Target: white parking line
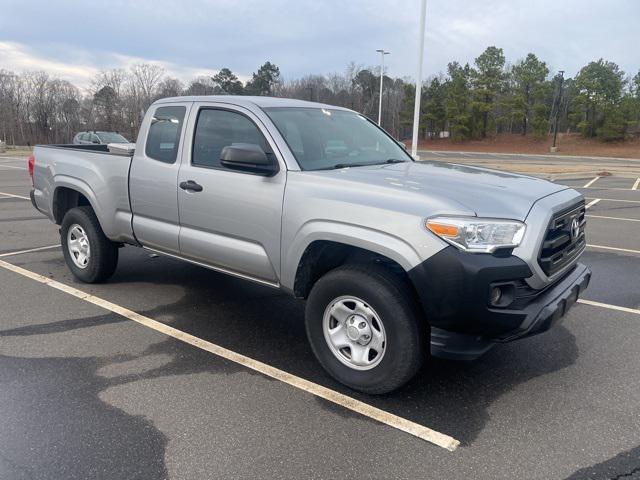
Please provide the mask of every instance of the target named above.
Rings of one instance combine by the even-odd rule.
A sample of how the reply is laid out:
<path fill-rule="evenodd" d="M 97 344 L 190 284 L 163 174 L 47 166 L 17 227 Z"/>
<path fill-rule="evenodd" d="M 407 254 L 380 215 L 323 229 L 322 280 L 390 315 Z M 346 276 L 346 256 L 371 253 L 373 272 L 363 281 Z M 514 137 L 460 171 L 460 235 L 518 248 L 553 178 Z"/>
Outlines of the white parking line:
<path fill-rule="evenodd" d="M 601 177 L 597 176 L 591 180 L 581 188 L 587 188 L 591 186 L 594 183 Z"/>
<path fill-rule="evenodd" d="M 587 209 L 597 204 L 601 199 L 597 198 L 589 202 L 585 207 L 585 209 Z"/>
<path fill-rule="evenodd" d="M 21 170 L 27 170 L 27 168 L 23 167 L 14 166 L 2 164 L 0 164 L 0 168 L 18 169 Z"/>
<path fill-rule="evenodd" d="M 608 304 L 589 300 L 583 299 L 578 299 L 577 302 L 588 305 L 600 307 L 618 311 L 640 315 L 640 310 L 621 306 Z"/>
<path fill-rule="evenodd" d="M 353 398 L 248 357 L 179 330 L 123 307 L 80 290 L 4 261 L 0 260 L 1 267 L 71 295 L 80 299 L 127 318 L 151 329 L 241 365 L 245 367 L 304 391 L 384 424 L 405 432 L 453 452 L 459 445 L 459 441 L 447 435 L 385 411 Z"/>
<path fill-rule="evenodd" d="M 603 249 L 608 250 L 625 252 L 630 253 L 640 254 L 640 250 L 629 249 L 616 247 L 603 246 L 601 245 L 587 244 L 587 247 L 599 249 Z"/>
<path fill-rule="evenodd" d="M 636 222 L 640 222 L 640 219 L 636 219 L 617 217 L 604 216 L 596 215 L 592 215 L 588 214 L 590 215 L 586 215 L 586 217 L 591 218 L 596 218 L 613 220 L 626 221 Z"/>
<path fill-rule="evenodd" d="M 28 197 L 12 194 L 4 192 L 0 192 L 0 195 L 3 196 L 9 197 L 22 199 L 26 200 L 30 200 L 30 198 Z"/>
<path fill-rule="evenodd" d="M 627 191 L 632 190 L 628 188 L 614 187 L 605 187 L 597 186 L 595 187 L 587 187 L 586 189 L 590 190 L 599 191 L 611 190 L 614 191 Z M 574 187 L 572 188 L 581 189 L 585 189 L 585 187 Z"/>
<path fill-rule="evenodd" d="M 54 245 L 46 246 L 23 250 L 11 252 L 3 253 L 5 254 L 0 254 L 0 257 L 4 257 L 16 255 L 33 252 L 46 250 L 56 248 L 60 248 L 60 244 L 56 244 Z"/>
<path fill-rule="evenodd" d="M 640 176 L 635 182 L 631 189 L 632 190 L 637 190 L 640 185 Z"/>
<path fill-rule="evenodd" d="M 597 200 L 604 201 L 618 202 L 631 203 L 640 203 L 640 201 L 638 200 L 628 200 L 618 199 L 604 198 L 600 198 Z M 591 199 L 595 199 L 595 197 L 584 197 L 589 200 Z"/>

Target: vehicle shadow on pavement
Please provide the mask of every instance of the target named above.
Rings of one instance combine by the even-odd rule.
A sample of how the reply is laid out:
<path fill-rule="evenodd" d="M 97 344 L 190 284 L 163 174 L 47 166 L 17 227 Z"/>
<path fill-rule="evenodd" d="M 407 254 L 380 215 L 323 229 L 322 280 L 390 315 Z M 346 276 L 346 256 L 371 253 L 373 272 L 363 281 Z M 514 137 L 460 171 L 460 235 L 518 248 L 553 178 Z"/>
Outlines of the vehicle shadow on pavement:
<path fill-rule="evenodd" d="M 0 478 L 55 478 L 78 479 L 103 478 L 143 478 L 164 479 L 170 476 L 165 463 L 166 450 L 172 438 L 156 425 L 157 418 L 149 416 L 144 410 L 154 404 L 164 406 L 164 399 L 161 403 L 145 397 L 144 381 L 170 378 L 199 373 L 230 375 L 247 370 L 230 362 L 222 362 L 209 354 L 172 339 L 153 336 L 149 344 L 136 353 L 99 356 L 75 356 L 92 350 L 77 344 L 77 337 L 63 335 L 82 330 L 85 337 L 102 336 L 104 350 L 123 351 L 122 343 L 111 340 L 105 329 L 115 324 L 129 321 L 112 313 L 101 315 L 0 330 L 0 342 L 3 352 L 13 352 L 23 349 L 33 357 L 0 355 L 0 433 Z M 162 408 L 163 415 L 174 415 Z"/>
<path fill-rule="evenodd" d="M 600 463 L 578 470 L 564 480 L 581 480 L 585 479 L 596 480 L 600 480 L 635 479 L 640 478 L 640 446 L 621 453 L 610 459 Z"/>
<path fill-rule="evenodd" d="M 378 407 L 393 411 L 397 409 L 399 414 L 459 439 L 462 446 L 470 446 L 490 419 L 490 408 L 499 398 L 531 380 L 556 372 L 572 365 L 578 359 L 578 349 L 573 335 L 564 327 L 559 325 L 549 334 L 521 340 L 512 344 L 498 345 L 481 358 L 471 362 L 460 362 L 431 359 L 413 380 L 391 398 L 382 398 L 376 402 Z"/>
<path fill-rule="evenodd" d="M 136 289 L 135 283 L 175 284 L 185 287 L 185 296 L 177 302 L 140 312 L 152 318 L 169 318 L 171 326 L 346 394 L 393 413 L 452 436 L 465 445 L 471 444 L 485 426 L 490 417 L 488 410 L 498 398 L 532 379 L 553 373 L 572 365 L 578 357 L 578 349 L 573 335 L 563 326 L 555 327 L 552 332 L 509 344 L 499 345 L 479 360 L 472 362 L 457 362 L 432 359 L 407 386 L 390 395 L 374 396 L 359 394 L 337 383 L 326 374 L 316 361 L 307 342 L 304 327 L 304 302 L 292 298 L 273 289 L 165 258 L 151 259 L 138 258 L 120 266 L 111 283 L 126 283 L 128 292 Z M 317 398 L 320 405 L 335 412 L 335 406 Z"/>
<path fill-rule="evenodd" d="M 0 356 L 0 403 L 3 412 L 0 421 L 0 479 L 43 478 L 87 479 L 94 478 L 168 478 L 164 460 L 164 452 L 167 441 L 166 437 L 142 416 L 132 416 L 99 400 L 99 393 L 109 387 L 109 381 L 95 375 L 101 359 L 94 358 L 54 357 L 34 358 Z"/>

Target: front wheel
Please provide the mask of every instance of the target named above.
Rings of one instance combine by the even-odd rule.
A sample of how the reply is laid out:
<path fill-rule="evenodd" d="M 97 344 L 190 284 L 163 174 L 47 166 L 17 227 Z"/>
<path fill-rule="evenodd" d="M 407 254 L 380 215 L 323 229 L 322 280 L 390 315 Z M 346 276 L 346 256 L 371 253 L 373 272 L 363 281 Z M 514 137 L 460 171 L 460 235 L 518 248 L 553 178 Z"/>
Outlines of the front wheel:
<path fill-rule="evenodd" d="M 116 270 L 118 259 L 118 247 L 105 236 L 101 228 L 98 220 L 92 208 L 87 206 L 72 208 L 65 215 L 62 222 L 60 231 L 62 248 L 65 260 L 69 268 L 76 278 L 87 283 L 99 283 L 109 278 Z"/>
<path fill-rule="evenodd" d="M 379 265 L 345 265 L 329 272 L 315 284 L 309 296 L 306 308 L 306 328 L 309 341 L 316 356 L 327 372 L 342 383 L 356 390 L 372 394 L 381 394 L 393 391 L 411 379 L 422 365 L 427 351 L 425 342 L 427 327 L 416 303 L 409 291 L 409 285 L 396 275 Z"/>

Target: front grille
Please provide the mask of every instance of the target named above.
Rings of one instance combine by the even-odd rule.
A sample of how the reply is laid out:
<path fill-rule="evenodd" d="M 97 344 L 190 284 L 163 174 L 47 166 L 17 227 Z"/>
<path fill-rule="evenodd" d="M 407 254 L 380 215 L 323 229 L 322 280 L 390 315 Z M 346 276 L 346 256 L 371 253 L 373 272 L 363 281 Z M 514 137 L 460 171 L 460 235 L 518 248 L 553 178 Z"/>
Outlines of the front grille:
<path fill-rule="evenodd" d="M 540 266 L 547 276 L 551 276 L 563 269 L 573 261 L 583 250 L 586 242 L 585 235 L 585 209 L 584 200 L 582 202 L 555 214 L 550 221 L 540 252 L 538 260 Z M 572 232 L 572 224 L 573 226 L 576 219 L 578 225 L 577 232 Z"/>

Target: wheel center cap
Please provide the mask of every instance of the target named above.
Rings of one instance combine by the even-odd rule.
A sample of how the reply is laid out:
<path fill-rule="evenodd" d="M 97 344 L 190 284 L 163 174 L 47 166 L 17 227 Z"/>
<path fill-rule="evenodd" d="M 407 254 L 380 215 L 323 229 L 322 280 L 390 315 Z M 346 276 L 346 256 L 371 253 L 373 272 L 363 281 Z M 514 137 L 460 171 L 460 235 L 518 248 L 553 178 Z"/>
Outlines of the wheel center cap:
<path fill-rule="evenodd" d="M 354 341 L 358 340 L 359 336 L 359 332 L 357 328 L 353 326 L 349 326 L 347 329 L 347 334 L 350 340 Z"/>
<path fill-rule="evenodd" d="M 359 315 L 353 315 L 346 321 L 346 330 L 347 336 L 351 341 L 360 343 L 363 346 L 371 340 L 371 328 L 366 318 Z"/>

